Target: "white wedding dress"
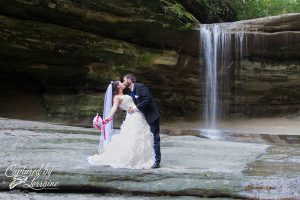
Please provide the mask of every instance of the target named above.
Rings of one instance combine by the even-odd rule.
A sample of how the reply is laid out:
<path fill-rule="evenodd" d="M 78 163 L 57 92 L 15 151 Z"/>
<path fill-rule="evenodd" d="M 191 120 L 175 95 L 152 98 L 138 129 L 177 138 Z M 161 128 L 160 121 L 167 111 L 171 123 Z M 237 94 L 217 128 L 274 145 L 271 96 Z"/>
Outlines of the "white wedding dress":
<path fill-rule="evenodd" d="M 92 165 L 107 165 L 116 168 L 144 169 L 152 168 L 151 167 L 154 163 L 155 159 L 153 145 L 153 135 L 150 130 L 150 127 L 145 118 L 143 114 L 139 111 L 131 114 L 127 113 L 125 119 L 122 124 L 120 128 L 120 133 L 112 136 L 111 140 L 105 147 L 101 154 L 97 154 L 88 157 L 88 162 Z M 119 107 L 123 110 L 127 111 L 129 107 L 135 106 L 131 96 L 125 94 Z"/>

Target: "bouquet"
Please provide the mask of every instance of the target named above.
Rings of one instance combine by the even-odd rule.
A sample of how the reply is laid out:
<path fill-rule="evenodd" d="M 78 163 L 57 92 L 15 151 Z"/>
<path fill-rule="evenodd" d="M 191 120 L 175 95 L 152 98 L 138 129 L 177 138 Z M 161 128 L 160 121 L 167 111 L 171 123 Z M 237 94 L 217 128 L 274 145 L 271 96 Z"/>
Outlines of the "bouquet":
<path fill-rule="evenodd" d="M 105 139 L 106 141 L 106 137 L 105 124 L 107 124 L 110 120 L 111 122 L 112 118 L 108 118 L 104 120 L 102 120 L 101 116 L 97 113 L 98 114 L 94 117 L 93 122 L 93 127 L 94 127 L 98 130 L 102 132 L 103 132 L 104 141 Z"/>

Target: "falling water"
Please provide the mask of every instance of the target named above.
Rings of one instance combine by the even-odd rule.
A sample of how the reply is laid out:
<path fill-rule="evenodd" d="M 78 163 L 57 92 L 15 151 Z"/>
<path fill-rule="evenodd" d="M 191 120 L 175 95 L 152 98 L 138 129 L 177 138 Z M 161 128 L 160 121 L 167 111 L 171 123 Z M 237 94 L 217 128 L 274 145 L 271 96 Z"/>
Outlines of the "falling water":
<path fill-rule="evenodd" d="M 217 46 L 216 48 L 218 38 L 217 34 L 213 34 L 209 27 L 204 25 L 200 28 L 200 30 L 201 42 L 203 50 L 205 61 L 206 70 L 205 83 L 205 108 L 204 106 L 206 124 L 206 128 L 215 129 L 216 123 L 217 101 L 217 63 L 216 65 L 217 59 Z M 218 32 L 218 28 L 217 26 L 213 27 L 213 28 L 216 33 Z"/>
<path fill-rule="evenodd" d="M 219 118 L 224 119 L 228 110 L 228 105 L 229 97 L 228 99 L 229 89 L 229 82 L 231 58 L 231 42 L 232 33 L 226 24 L 210 24 L 208 25 L 201 25 L 200 30 L 201 44 L 201 52 L 203 55 L 205 78 L 204 103 L 205 132 L 210 135 L 210 138 L 220 138 L 220 131 L 218 130 L 217 121 Z M 242 51 L 244 35 L 242 32 L 235 32 L 234 36 L 235 48 L 234 47 L 235 52 L 239 52 L 241 54 L 234 56 L 239 59 L 242 57 Z"/>

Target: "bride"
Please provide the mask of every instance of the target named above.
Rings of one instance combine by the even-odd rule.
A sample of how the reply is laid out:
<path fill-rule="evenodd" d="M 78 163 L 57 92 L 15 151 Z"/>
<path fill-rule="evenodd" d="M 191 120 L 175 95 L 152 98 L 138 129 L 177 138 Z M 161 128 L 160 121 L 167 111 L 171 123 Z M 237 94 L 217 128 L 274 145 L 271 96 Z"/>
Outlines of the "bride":
<path fill-rule="evenodd" d="M 153 165 L 155 158 L 154 159 L 153 140 L 153 135 L 150 130 L 150 127 L 145 118 L 142 112 L 137 112 L 131 113 L 126 112 L 126 117 L 122 124 L 120 128 L 120 133 L 113 135 L 108 143 L 103 146 L 102 152 L 88 157 L 88 162 L 92 165 L 107 165 L 116 168 L 145 169 L 149 169 Z M 113 98 L 113 104 L 111 108 L 108 117 L 104 121 L 105 124 L 110 124 L 109 119 L 113 118 L 119 106 L 120 109 L 127 111 L 131 107 L 135 106 L 132 97 L 128 95 L 123 95 L 123 90 L 125 89 L 125 85 L 119 81 L 113 81 L 108 89 L 108 90 L 112 90 Z"/>

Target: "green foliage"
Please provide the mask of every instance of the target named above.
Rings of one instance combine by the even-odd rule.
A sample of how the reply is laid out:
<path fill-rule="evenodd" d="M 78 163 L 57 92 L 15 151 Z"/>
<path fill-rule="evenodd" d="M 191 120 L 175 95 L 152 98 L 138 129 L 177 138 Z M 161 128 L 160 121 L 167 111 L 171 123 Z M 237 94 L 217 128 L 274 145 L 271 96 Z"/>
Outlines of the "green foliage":
<path fill-rule="evenodd" d="M 205 8 L 209 9 L 210 12 L 216 14 L 220 14 L 224 12 L 222 5 L 222 1 L 208 0 L 195 0 L 201 3 L 199 4 L 203 4 Z"/>
<path fill-rule="evenodd" d="M 163 5 L 163 10 L 167 13 L 171 14 L 177 17 L 182 20 L 186 20 L 192 22 L 198 22 L 198 20 L 191 14 L 187 11 L 186 10 L 180 3 L 176 2 L 174 2 L 166 0 L 160 0 Z"/>
<path fill-rule="evenodd" d="M 230 3 L 233 8 L 236 12 L 239 20 L 250 19 L 268 16 L 272 16 L 277 15 L 289 13 L 295 13 L 300 12 L 300 5 L 299 0 L 231 0 Z"/>

